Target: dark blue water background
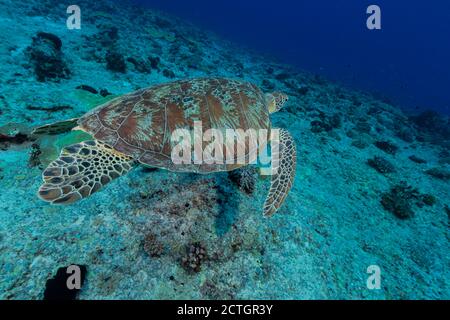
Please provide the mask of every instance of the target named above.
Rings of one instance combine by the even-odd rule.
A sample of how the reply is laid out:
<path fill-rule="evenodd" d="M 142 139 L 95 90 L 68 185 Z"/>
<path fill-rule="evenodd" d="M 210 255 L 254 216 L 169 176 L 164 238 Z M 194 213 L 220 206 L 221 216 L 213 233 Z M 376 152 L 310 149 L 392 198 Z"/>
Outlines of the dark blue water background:
<path fill-rule="evenodd" d="M 270 1 L 266 0 L 135 0 L 140 4 L 165 11 L 189 21 L 201 27 L 215 32 L 230 40 L 267 54 L 275 56 L 281 61 L 293 64 L 308 71 L 322 75 L 355 88 L 371 92 L 377 95 L 412 111 L 430 108 L 450 115 L 450 1 L 440 0 L 429 1 L 411 0 L 379 0 L 375 1 L 355 0 L 274 0 Z M 382 30 L 368 30 L 366 26 L 366 8 L 372 4 L 376 4 L 381 8 Z"/>

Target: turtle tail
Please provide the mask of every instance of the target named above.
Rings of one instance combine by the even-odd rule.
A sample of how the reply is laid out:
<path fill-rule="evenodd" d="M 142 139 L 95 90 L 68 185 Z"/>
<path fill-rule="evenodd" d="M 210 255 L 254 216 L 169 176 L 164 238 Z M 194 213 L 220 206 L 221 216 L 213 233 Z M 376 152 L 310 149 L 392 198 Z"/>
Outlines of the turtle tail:
<path fill-rule="evenodd" d="M 66 120 L 50 124 L 49 124 L 35 128 L 32 133 L 40 135 L 43 134 L 53 135 L 60 134 L 68 132 L 78 125 L 78 122 L 79 118 L 75 118 L 67 120 Z"/>

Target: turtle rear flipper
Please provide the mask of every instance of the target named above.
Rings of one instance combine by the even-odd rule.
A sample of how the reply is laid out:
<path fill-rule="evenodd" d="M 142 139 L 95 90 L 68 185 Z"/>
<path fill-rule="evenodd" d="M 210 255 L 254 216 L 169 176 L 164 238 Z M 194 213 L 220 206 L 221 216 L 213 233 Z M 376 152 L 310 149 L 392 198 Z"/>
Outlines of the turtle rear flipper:
<path fill-rule="evenodd" d="M 98 191 L 105 185 L 114 179 L 126 174 L 134 166 L 135 162 L 132 158 L 116 151 L 104 144 L 98 141 L 85 141 L 80 143 L 71 145 L 63 149 L 58 159 L 49 164 L 49 165 L 43 173 L 44 182 L 37 193 L 42 200 L 56 204 L 70 204 L 83 198 L 85 198 Z"/>
<path fill-rule="evenodd" d="M 284 201 L 292 186 L 294 180 L 296 168 L 296 151 L 295 142 L 289 132 L 283 129 L 280 129 L 279 134 L 279 146 L 278 155 L 272 148 L 272 167 L 271 184 L 269 193 L 266 198 L 264 206 L 264 216 L 270 216 L 277 211 Z"/>
<path fill-rule="evenodd" d="M 74 118 L 72 119 L 66 120 L 50 124 L 45 125 L 38 127 L 33 130 L 32 134 L 45 134 L 54 135 L 68 132 L 78 125 L 78 122 L 79 118 Z"/>

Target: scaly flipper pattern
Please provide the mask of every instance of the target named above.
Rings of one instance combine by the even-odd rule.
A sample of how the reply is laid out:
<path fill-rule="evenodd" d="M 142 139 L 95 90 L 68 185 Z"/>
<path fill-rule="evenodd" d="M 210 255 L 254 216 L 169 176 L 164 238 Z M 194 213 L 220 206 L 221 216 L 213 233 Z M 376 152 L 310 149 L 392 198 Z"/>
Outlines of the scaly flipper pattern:
<path fill-rule="evenodd" d="M 135 164 L 134 159 L 126 155 L 120 153 L 108 146 L 98 141 L 85 141 L 80 143 L 71 145 L 63 149 L 58 159 L 49 164 L 43 173 L 43 178 L 44 182 L 38 192 L 39 197 L 45 201 L 57 204 L 70 204 L 81 199 L 89 196 L 98 191 L 105 185 L 111 181 L 125 174 L 132 169 Z"/>
<path fill-rule="evenodd" d="M 272 152 L 272 172 L 270 189 L 265 201 L 264 208 L 264 216 L 271 216 L 277 211 L 284 201 L 292 186 L 294 180 L 296 169 L 296 147 L 293 139 L 289 132 L 283 129 L 280 129 L 279 134 L 279 149 L 277 154 L 276 150 Z"/>

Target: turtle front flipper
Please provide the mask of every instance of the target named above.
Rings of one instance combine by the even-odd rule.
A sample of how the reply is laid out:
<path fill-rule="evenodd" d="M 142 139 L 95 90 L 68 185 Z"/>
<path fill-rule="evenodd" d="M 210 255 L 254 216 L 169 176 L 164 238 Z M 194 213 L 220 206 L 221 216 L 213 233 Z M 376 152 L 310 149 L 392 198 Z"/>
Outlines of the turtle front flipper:
<path fill-rule="evenodd" d="M 296 150 L 295 143 L 289 132 L 283 129 L 279 129 L 279 146 L 278 151 L 272 148 L 272 167 L 271 184 L 270 189 L 265 201 L 264 208 L 264 216 L 270 216 L 276 212 L 283 203 L 291 188 L 294 180 L 296 169 Z"/>
<path fill-rule="evenodd" d="M 78 125 L 78 122 L 79 118 L 75 118 L 71 119 L 57 122 L 50 124 L 45 125 L 35 128 L 32 133 L 35 134 L 45 134 L 54 135 L 68 132 L 70 131 Z"/>
<path fill-rule="evenodd" d="M 91 195 L 99 190 L 105 185 L 114 179 L 126 174 L 136 163 L 133 158 L 118 152 L 106 145 L 98 141 L 85 141 L 80 143 L 71 145 L 63 149 L 58 159 L 49 164 L 43 173 L 43 178 L 44 182 L 38 191 L 38 195 L 42 200 L 56 204 L 69 204 Z"/>

